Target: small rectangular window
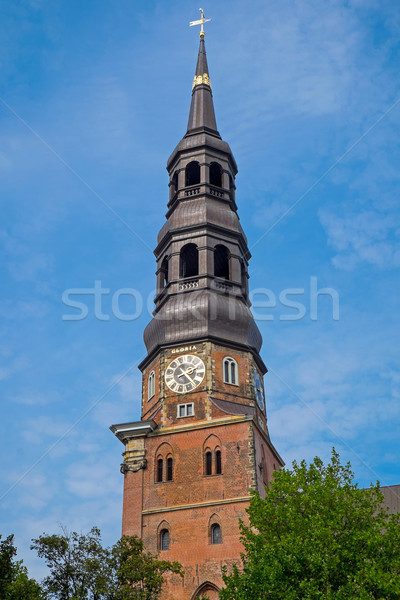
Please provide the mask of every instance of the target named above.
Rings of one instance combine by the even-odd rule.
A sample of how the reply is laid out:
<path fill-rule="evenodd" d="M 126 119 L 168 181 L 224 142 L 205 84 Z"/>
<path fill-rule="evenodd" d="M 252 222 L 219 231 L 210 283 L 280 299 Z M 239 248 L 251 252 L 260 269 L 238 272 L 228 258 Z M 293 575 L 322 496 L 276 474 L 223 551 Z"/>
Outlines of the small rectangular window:
<path fill-rule="evenodd" d="M 186 417 L 195 415 L 194 414 L 194 407 L 193 403 L 188 403 L 190 404 L 184 404 L 178 405 L 177 410 L 177 414 L 178 418 Z"/>

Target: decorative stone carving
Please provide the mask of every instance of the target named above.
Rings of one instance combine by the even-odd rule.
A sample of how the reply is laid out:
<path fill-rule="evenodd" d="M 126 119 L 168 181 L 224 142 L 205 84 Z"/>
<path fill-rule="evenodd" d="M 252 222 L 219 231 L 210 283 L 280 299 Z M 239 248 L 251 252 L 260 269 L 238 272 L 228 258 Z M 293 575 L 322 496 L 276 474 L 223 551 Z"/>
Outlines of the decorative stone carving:
<path fill-rule="evenodd" d="M 127 440 L 125 447 L 125 452 L 123 453 L 123 457 L 124 461 L 121 465 L 120 470 L 122 474 L 129 472 L 137 472 L 141 470 L 146 468 L 147 464 L 147 460 L 145 458 L 146 451 L 144 441 L 144 437 Z"/>
<path fill-rule="evenodd" d="M 144 459 L 142 461 L 129 463 L 125 462 L 120 465 L 120 472 L 125 475 L 128 472 L 137 472 L 147 467 L 147 461 L 148 460 Z"/>

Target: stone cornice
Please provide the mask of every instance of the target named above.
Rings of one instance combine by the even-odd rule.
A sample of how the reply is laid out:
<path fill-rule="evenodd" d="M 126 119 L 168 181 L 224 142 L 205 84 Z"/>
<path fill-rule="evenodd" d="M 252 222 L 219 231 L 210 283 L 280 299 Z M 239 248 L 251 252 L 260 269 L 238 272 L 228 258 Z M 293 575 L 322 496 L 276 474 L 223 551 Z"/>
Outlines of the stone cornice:
<path fill-rule="evenodd" d="M 157 425 L 152 419 L 147 421 L 138 421 L 126 423 L 118 424 L 111 425 L 109 428 L 116 437 L 123 443 L 124 443 L 129 439 L 140 437 L 145 437 L 156 429 Z"/>
<path fill-rule="evenodd" d="M 228 504 L 246 502 L 250 502 L 252 496 L 246 496 L 242 497 L 239 497 L 227 499 L 222 499 L 218 500 L 187 504 L 185 505 L 165 507 L 150 509 L 142 511 L 142 515 L 147 515 L 168 512 L 198 508 Z"/>

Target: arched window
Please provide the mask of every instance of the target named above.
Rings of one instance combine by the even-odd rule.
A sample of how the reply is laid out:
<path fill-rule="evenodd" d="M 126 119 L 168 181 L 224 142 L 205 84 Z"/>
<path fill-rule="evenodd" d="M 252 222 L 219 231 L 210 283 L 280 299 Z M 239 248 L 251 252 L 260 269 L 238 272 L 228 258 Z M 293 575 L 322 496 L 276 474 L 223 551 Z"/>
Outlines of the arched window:
<path fill-rule="evenodd" d="M 241 287 L 243 295 L 247 298 L 248 294 L 248 276 L 245 265 L 243 261 L 241 261 Z"/>
<path fill-rule="evenodd" d="M 185 278 L 190 277 L 198 275 L 199 266 L 198 254 L 198 250 L 196 245 L 192 243 L 183 246 L 180 253 L 180 277 Z"/>
<path fill-rule="evenodd" d="M 153 371 L 152 370 L 148 377 L 148 390 L 147 396 L 149 401 L 155 394 L 155 372 Z"/>
<path fill-rule="evenodd" d="M 230 194 L 231 200 L 235 201 L 235 186 L 233 177 L 230 174 L 229 176 Z"/>
<path fill-rule="evenodd" d="M 160 540 L 159 547 L 160 545 L 160 550 L 168 550 L 170 546 L 170 537 L 169 530 L 167 529 L 162 529 L 160 533 Z"/>
<path fill-rule="evenodd" d="M 172 197 L 174 196 L 178 189 L 178 173 L 179 172 L 175 171 L 173 176 L 171 180 L 171 191 Z"/>
<path fill-rule="evenodd" d="M 214 275 L 222 278 L 229 279 L 229 249 L 222 245 L 216 245 L 214 252 Z"/>
<path fill-rule="evenodd" d="M 200 164 L 196 161 L 192 161 L 186 166 L 185 175 L 186 182 L 185 183 L 186 186 L 190 186 L 195 185 L 200 183 Z"/>
<path fill-rule="evenodd" d="M 215 452 L 215 468 L 216 474 L 221 474 L 222 472 L 222 465 L 221 450 L 217 449 Z"/>
<path fill-rule="evenodd" d="M 211 475 L 212 473 L 212 455 L 211 451 L 208 450 L 205 454 L 205 474 L 207 475 Z"/>
<path fill-rule="evenodd" d="M 155 451 L 154 458 L 154 482 L 159 483 L 173 480 L 173 465 L 174 451 L 172 446 L 166 442 L 162 442 L 159 446 Z"/>
<path fill-rule="evenodd" d="M 167 481 L 172 481 L 173 479 L 173 459 L 172 457 L 168 457 L 167 460 Z"/>
<path fill-rule="evenodd" d="M 168 269 L 169 261 L 167 256 L 165 256 L 162 261 L 161 266 L 161 275 L 162 287 L 164 287 L 168 283 L 169 277 Z"/>
<path fill-rule="evenodd" d="M 162 482 L 163 480 L 163 460 L 164 459 L 160 458 L 157 461 L 157 466 L 156 481 L 158 482 Z"/>
<path fill-rule="evenodd" d="M 222 543 L 222 533 L 220 525 L 216 523 L 215 523 L 211 525 L 211 544 L 218 544 Z"/>
<path fill-rule="evenodd" d="M 218 187 L 222 187 L 222 171 L 221 167 L 218 163 L 214 162 L 213 161 L 210 165 L 210 184 Z"/>
<path fill-rule="evenodd" d="M 224 382 L 233 385 L 238 385 L 238 367 L 237 363 L 233 358 L 229 357 L 225 357 L 223 360 L 223 376 Z"/>

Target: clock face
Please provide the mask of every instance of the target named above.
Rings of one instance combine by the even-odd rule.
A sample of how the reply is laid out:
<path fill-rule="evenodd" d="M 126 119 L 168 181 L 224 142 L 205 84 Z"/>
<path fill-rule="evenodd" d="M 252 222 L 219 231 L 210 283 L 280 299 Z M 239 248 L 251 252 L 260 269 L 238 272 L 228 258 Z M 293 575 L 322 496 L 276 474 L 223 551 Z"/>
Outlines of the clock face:
<path fill-rule="evenodd" d="M 183 355 L 174 359 L 167 367 L 165 373 L 165 380 L 168 387 L 173 391 L 179 393 L 186 393 L 191 391 L 198 387 L 203 380 L 205 375 L 205 366 L 203 362 L 198 356 L 192 355 Z"/>
<path fill-rule="evenodd" d="M 264 396 L 264 392 L 262 380 L 257 370 L 255 368 L 253 372 L 253 377 L 255 393 L 256 398 L 258 405 L 262 411 L 265 407 Z"/>

